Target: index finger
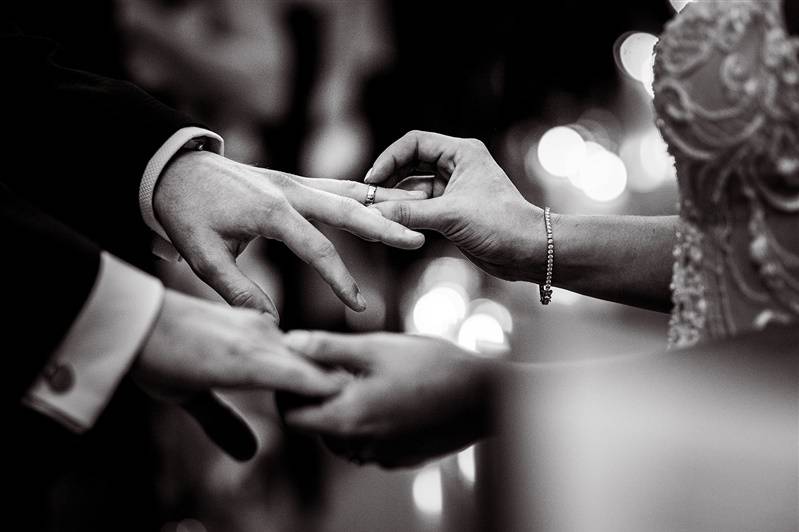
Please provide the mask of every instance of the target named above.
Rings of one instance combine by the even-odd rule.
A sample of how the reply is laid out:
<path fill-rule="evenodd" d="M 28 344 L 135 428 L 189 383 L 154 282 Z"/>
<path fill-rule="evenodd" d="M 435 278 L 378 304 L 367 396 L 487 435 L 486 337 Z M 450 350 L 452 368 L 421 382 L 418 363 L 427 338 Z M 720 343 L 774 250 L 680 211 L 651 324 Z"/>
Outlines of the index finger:
<path fill-rule="evenodd" d="M 294 209 L 289 209 L 281 226 L 277 228 L 277 236 L 282 241 L 302 260 L 313 267 L 330 286 L 339 298 L 352 309 L 359 312 L 365 310 L 366 304 L 353 277 L 345 265 L 332 243 L 325 237 L 308 221 Z M 264 231 L 275 229 L 263 227 Z"/>

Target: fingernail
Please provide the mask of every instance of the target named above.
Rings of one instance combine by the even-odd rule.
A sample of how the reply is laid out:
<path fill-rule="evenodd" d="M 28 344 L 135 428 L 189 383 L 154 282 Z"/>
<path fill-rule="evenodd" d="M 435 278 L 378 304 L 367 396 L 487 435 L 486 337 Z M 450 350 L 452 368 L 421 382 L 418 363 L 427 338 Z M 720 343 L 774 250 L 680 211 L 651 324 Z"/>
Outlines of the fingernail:
<path fill-rule="evenodd" d="M 361 311 L 365 310 L 367 306 L 366 301 L 363 296 L 359 291 L 356 295 L 356 300 L 358 308 L 357 310 Z"/>
<path fill-rule="evenodd" d="M 424 235 L 420 233 L 413 231 L 405 231 L 405 236 L 411 243 L 412 249 L 417 249 L 423 246 L 426 240 Z"/>
<path fill-rule="evenodd" d="M 409 196 L 414 197 L 412 198 L 426 199 L 428 196 L 427 192 L 418 190 L 414 190 L 416 191 L 410 191 L 408 192 Z"/>
<path fill-rule="evenodd" d="M 381 211 L 375 206 L 369 206 L 367 211 L 371 214 L 378 216 L 383 217 L 383 215 Z"/>
<path fill-rule="evenodd" d="M 369 169 L 364 178 L 364 181 L 368 183 L 373 172 L 373 167 Z"/>
<path fill-rule="evenodd" d="M 301 352 L 307 347 L 310 339 L 310 332 L 305 330 L 293 330 L 286 333 L 283 337 L 284 344 L 290 349 Z"/>

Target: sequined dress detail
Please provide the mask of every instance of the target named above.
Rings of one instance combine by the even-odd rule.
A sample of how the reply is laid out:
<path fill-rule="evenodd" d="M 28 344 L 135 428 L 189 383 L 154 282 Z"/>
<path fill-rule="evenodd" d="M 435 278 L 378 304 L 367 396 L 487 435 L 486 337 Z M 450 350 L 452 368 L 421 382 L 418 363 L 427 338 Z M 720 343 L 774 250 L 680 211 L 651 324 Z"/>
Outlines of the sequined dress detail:
<path fill-rule="evenodd" d="M 666 27 L 656 48 L 654 89 L 657 124 L 675 160 L 680 192 L 680 222 L 675 249 L 672 287 L 673 310 L 669 330 L 669 347 L 679 348 L 760 328 L 771 322 L 793 322 L 799 318 L 799 215 L 793 232 L 786 229 L 799 209 L 799 41 L 787 35 L 779 0 L 741 1 L 710 0 L 690 4 Z"/>

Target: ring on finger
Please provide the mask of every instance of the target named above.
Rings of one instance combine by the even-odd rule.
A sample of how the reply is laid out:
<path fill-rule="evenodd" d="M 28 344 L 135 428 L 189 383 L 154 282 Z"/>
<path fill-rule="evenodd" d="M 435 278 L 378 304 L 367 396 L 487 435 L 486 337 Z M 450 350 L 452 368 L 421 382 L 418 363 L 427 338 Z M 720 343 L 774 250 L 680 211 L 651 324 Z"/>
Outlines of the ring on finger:
<path fill-rule="evenodd" d="M 378 188 L 370 184 L 367 189 L 366 198 L 364 202 L 364 206 L 369 206 L 375 203 L 375 198 L 377 189 Z"/>

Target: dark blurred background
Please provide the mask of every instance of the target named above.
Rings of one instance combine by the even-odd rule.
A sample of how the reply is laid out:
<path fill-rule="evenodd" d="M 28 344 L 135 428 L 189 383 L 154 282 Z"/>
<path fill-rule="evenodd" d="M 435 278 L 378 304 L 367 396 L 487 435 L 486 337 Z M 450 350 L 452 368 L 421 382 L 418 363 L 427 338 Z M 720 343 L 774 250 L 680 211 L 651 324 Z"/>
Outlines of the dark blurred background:
<path fill-rule="evenodd" d="M 170 104 L 189 113 L 226 138 L 226 154 L 233 159 L 314 177 L 360 180 L 381 150 L 408 130 L 419 129 L 482 139 L 528 200 L 560 212 L 661 214 L 676 212 L 676 189 L 672 165 L 653 123 L 650 91 L 652 46 L 663 25 L 684 2 L 666 0 L 597 2 L 426 2 L 366 0 L 119 0 L 112 2 L 24 3 L 18 17 L 25 32 L 50 36 L 61 43 L 61 63 L 134 82 Z M 183 413 L 148 402 L 134 390 L 123 390 L 109 408 L 125 415 L 106 415 L 84 440 L 83 458 L 60 466 L 49 505 L 53 513 L 52 530 L 272 531 L 482 530 L 493 521 L 485 498 L 501 496 L 503 486 L 486 481 L 481 471 L 490 466 L 491 444 L 482 444 L 417 470 L 387 472 L 335 460 L 313 440 L 282 430 L 269 394 L 238 394 L 231 397 L 256 422 L 263 446 L 256 460 L 239 465 L 218 452 Z M 250 247 L 240 261 L 279 303 L 283 327 L 357 331 L 410 331 L 446 337 L 482 356 L 504 356 L 527 361 L 578 359 L 657 350 L 663 346 L 668 316 L 625 308 L 556 289 L 551 308 L 538 305 L 537 286 L 496 281 L 478 271 L 445 242 L 431 235 L 425 248 L 415 252 L 393 250 L 327 230 L 359 282 L 370 308 L 361 315 L 346 310 L 319 278 L 280 244 L 266 241 Z M 180 263 L 156 265 L 168 286 L 217 298 Z"/>

